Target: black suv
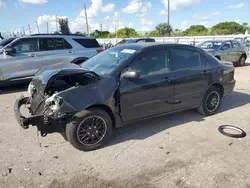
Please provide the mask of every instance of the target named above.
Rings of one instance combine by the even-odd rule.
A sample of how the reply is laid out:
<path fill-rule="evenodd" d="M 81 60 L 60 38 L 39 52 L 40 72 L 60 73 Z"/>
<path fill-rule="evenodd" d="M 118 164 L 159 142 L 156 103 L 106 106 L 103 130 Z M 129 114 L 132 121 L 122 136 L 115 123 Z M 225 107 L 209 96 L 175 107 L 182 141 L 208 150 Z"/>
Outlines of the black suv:
<path fill-rule="evenodd" d="M 194 108 L 204 115 L 211 115 L 215 114 L 221 102 L 221 98 L 225 95 L 233 91 L 235 85 L 233 63 L 221 62 L 201 49 L 193 46 L 174 44 L 141 43 L 124 45 L 111 48 L 91 58 L 79 66 L 74 64 L 59 64 L 44 68 L 39 71 L 30 84 L 28 90 L 31 96 L 18 99 L 15 104 L 15 111 L 16 117 L 20 125 L 26 129 L 31 125 L 36 126 L 43 136 L 55 132 L 61 132 L 70 143 L 78 149 L 86 151 L 96 149 L 105 143 L 110 137 L 113 129 L 134 121 L 158 115 L 167 114 L 183 110 Z M 28 105 L 30 116 L 26 117 L 19 112 L 22 105 Z"/>

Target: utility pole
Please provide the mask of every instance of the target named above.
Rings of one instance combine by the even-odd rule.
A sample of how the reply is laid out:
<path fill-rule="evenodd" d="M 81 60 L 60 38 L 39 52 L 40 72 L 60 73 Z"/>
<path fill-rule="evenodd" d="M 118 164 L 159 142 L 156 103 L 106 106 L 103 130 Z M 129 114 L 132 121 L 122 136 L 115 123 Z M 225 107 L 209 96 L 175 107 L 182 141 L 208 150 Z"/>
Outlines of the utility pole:
<path fill-rule="evenodd" d="M 85 13 L 86 23 L 87 35 L 89 35 L 88 21 L 87 15 L 86 4 L 84 4 Z"/>
<path fill-rule="evenodd" d="M 49 32 L 49 25 L 47 21 L 47 35 Z"/>
<path fill-rule="evenodd" d="M 100 24 L 100 27 L 102 33 L 103 24 Z"/>
<path fill-rule="evenodd" d="M 56 30 L 58 33 L 58 23 L 57 14 L 56 17 Z"/>
<path fill-rule="evenodd" d="M 36 20 L 37 30 L 39 35 L 40 33 L 38 23 Z"/>
<path fill-rule="evenodd" d="M 170 29 L 170 0 L 168 0 L 168 36 L 170 37 L 171 32 Z"/>
<path fill-rule="evenodd" d="M 23 35 L 25 36 L 26 35 L 25 32 L 24 27 L 22 27 L 23 31 Z"/>
<path fill-rule="evenodd" d="M 30 34 L 31 36 L 31 29 L 30 25 L 28 25 Z"/>

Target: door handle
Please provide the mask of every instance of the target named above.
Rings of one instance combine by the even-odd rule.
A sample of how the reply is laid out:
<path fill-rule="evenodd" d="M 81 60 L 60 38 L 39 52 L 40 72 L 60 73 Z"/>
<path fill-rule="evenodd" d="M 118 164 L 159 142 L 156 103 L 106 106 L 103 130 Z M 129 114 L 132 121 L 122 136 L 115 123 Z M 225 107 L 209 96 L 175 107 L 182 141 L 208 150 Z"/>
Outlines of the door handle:
<path fill-rule="evenodd" d="M 68 50 L 68 53 L 72 54 L 73 52 L 74 51 Z"/>
<path fill-rule="evenodd" d="M 29 54 L 29 57 L 36 57 L 36 55 L 34 54 Z"/>
<path fill-rule="evenodd" d="M 207 75 L 208 71 L 207 70 L 203 70 L 203 72 L 202 70 L 200 74 L 203 75 Z"/>
<path fill-rule="evenodd" d="M 174 80 L 168 77 L 165 77 L 165 80 L 169 83 L 170 83 Z"/>

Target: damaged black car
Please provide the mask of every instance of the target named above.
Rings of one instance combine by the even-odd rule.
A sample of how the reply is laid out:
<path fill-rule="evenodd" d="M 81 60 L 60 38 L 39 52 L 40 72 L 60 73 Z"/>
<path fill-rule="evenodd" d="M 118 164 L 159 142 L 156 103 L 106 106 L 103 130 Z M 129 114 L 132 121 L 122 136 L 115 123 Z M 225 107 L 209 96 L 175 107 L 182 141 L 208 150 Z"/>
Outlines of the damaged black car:
<path fill-rule="evenodd" d="M 29 97 L 22 97 L 15 102 L 14 110 L 16 118 L 19 123 L 24 129 L 28 129 L 30 125 L 37 127 L 42 136 L 56 132 L 60 133 L 76 148 L 80 150 L 87 151 L 93 150 L 102 146 L 107 140 L 111 138 L 113 129 L 129 123 L 149 117 L 171 113 L 194 108 L 204 115 L 211 115 L 215 114 L 219 107 L 223 96 L 233 91 L 235 85 L 233 64 L 228 62 L 221 62 L 201 49 L 193 46 L 177 44 L 139 43 L 141 44 L 131 44 L 114 47 L 94 56 L 80 65 L 70 64 L 59 64 L 43 68 L 35 75 L 28 88 Z M 29 116 L 24 116 L 20 110 L 23 105 L 29 110 Z"/>

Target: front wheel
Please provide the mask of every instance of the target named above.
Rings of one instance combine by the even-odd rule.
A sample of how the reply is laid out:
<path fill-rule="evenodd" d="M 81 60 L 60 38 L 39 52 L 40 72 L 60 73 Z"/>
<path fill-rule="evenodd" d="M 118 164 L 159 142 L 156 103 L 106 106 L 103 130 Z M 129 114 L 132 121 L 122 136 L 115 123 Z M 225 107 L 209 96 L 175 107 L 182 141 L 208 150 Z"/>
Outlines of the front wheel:
<path fill-rule="evenodd" d="M 200 107 L 199 106 L 198 111 L 202 114 L 207 116 L 214 115 L 217 111 L 220 105 L 221 99 L 221 92 L 219 88 L 213 86 L 209 88 L 203 98 Z"/>
<path fill-rule="evenodd" d="M 242 55 L 239 60 L 238 64 L 240 65 L 238 66 L 244 66 L 246 62 L 246 57 L 243 55 Z"/>
<path fill-rule="evenodd" d="M 112 125 L 112 121 L 109 115 L 109 114 L 102 110 L 96 109 L 92 109 L 94 110 L 87 110 L 82 113 L 80 117 L 76 117 L 73 121 L 66 125 L 66 134 L 69 142 L 76 148 L 83 151 L 89 151 L 94 150 L 100 147 L 108 140 L 112 133 L 113 126 Z"/>

